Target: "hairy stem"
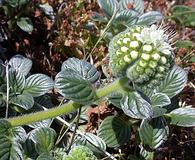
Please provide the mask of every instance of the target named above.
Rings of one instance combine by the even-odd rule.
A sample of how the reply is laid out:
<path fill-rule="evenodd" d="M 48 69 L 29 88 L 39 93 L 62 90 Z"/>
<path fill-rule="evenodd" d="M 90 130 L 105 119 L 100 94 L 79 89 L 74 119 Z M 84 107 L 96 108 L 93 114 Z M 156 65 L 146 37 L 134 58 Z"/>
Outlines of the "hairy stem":
<path fill-rule="evenodd" d="M 75 110 L 79 108 L 80 106 L 80 104 L 78 104 L 72 101 L 69 101 L 71 102 L 61 105 L 61 106 L 46 110 L 47 111 L 40 111 L 35 113 L 29 114 L 24 115 L 7 119 L 7 121 L 11 123 L 12 126 L 19 126 L 32 123 L 46 119 L 53 118 L 58 116 Z M 124 89 L 125 84 L 128 82 L 128 79 L 125 77 L 117 80 L 111 84 L 102 88 L 97 90 L 96 93 L 96 101 L 115 91 L 117 91 L 121 89 Z"/>

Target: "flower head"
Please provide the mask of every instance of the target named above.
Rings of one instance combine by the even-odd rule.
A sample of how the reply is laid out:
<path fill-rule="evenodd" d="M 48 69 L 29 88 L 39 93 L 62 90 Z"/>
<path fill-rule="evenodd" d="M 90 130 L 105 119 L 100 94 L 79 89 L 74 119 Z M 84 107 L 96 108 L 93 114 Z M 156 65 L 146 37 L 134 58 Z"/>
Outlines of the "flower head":
<path fill-rule="evenodd" d="M 109 49 L 110 63 L 110 67 L 112 71 L 115 76 L 127 76 L 131 80 L 136 83 L 140 84 L 148 84 L 148 86 L 157 86 L 160 82 L 165 77 L 167 73 L 174 64 L 174 56 L 172 47 L 169 41 L 169 37 L 162 28 L 156 26 L 155 24 L 149 27 L 136 26 L 121 33 L 114 37 L 110 44 Z"/>

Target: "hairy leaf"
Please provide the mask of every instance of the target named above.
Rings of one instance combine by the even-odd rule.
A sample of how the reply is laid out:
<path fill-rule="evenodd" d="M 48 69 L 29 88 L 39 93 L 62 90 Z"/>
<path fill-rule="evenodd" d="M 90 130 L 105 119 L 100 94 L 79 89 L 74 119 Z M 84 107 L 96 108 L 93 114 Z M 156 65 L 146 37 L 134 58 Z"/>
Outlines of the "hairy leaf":
<path fill-rule="evenodd" d="M 171 98 L 178 94 L 178 93 L 182 91 L 182 90 L 186 84 L 187 80 L 187 75 L 185 71 L 181 68 L 177 66 L 174 66 L 173 68 L 168 74 L 165 79 L 161 84 L 157 90 L 157 92 L 166 94 L 167 95 Z"/>
<path fill-rule="evenodd" d="M 43 74 L 34 74 L 30 76 L 26 79 L 26 83 L 24 88 L 23 93 L 30 94 L 34 97 L 37 97 L 42 95 L 46 93 L 51 89 L 53 88 L 53 82 L 51 78 Z"/>
<path fill-rule="evenodd" d="M 34 100 L 32 96 L 29 94 L 25 94 L 25 93 L 23 94 L 17 95 L 11 98 L 11 103 L 22 108 L 26 110 L 28 110 L 32 108 L 34 104 Z"/>
<path fill-rule="evenodd" d="M 98 3 L 100 7 L 108 18 L 111 18 L 112 16 L 116 11 L 118 7 L 118 1 L 116 0 L 97 0 L 97 4 Z"/>
<path fill-rule="evenodd" d="M 138 19 L 138 13 L 136 11 L 132 10 L 124 10 L 120 12 L 116 15 L 116 21 L 124 25 L 130 26 L 134 24 Z"/>
<path fill-rule="evenodd" d="M 171 104 L 171 100 L 170 99 L 166 94 L 162 93 L 157 93 L 153 95 L 152 95 L 151 99 L 151 103 L 153 107 L 157 107 L 155 106 L 161 107 Z"/>
<path fill-rule="evenodd" d="M 30 132 L 30 136 L 29 137 L 35 144 L 36 150 L 39 154 L 44 153 L 49 153 L 54 146 L 54 141 L 56 136 L 56 132 L 52 128 L 44 127 L 40 127 L 36 129 L 34 129 L 34 130 Z"/>
<path fill-rule="evenodd" d="M 99 137 L 91 133 L 85 133 L 85 137 L 77 137 L 76 142 L 74 142 L 78 145 L 83 145 L 89 148 L 94 152 L 101 153 L 106 150 L 106 145 L 104 141 Z M 89 142 L 91 142 L 95 145 L 93 145 Z"/>
<path fill-rule="evenodd" d="M 62 71 L 67 69 L 71 69 L 73 70 L 77 73 L 84 79 L 90 81 L 91 83 L 95 83 L 100 77 L 100 73 L 97 71 L 95 67 L 86 61 L 77 59 L 78 58 L 69 58 L 69 59 L 65 61 L 62 65 L 61 69 Z"/>
<path fill-rule="evenodd" d="M 32 61 L 30 59 L 26 58 L 21 55 L 16 55 L 12 57 L 9 62 L 9 65 L 13 68 L 18 72 L 19 72 L 25 76 L 28 74 L 32 66 Z"/>
<path fill-rule="evenodd" d="M 140 119 L 151 118 L 153 116 L 153 112 L 152 107 L 149 102 L 144 99 L 138 92 L 130 92 L 132 93 L 128 93 L 128 95 L 124 96 L 121 101 L 122 110 L 123 110 L 125 114 L 131 117 L 136 119 Z"/>
<path fill-rule="evenodd" d="M 115 106 L 121 109 L 121 105 L 120 102 L 123 97 L 123 94 L 122 93 L 114 92 L 108 96 L 108 98 L 109 102 L 113 104 Z"/>
<path fill-rule="evenodd" d="M 12 133 L 12 129 L 10 123 L 4 120 L 0 120 L 0 156 L 1 160 L 14 160 L 19 159 L 23 160 L 22 149 L 21 144 L 17 141 L 20 141 L 19 135 L 21 134 L 16 132 L 17 128 L 13 134 Z"/>
<path fill-rule="evenodd" d="M 82 79 L 84 78 L 75 71 L 70 69 L 67 69 L 63 70 L 56 75 L 55 82 L 55 86 L 58 90 L 64 97 L 72 100 L 78 103 L 83 104 L 88 104 L 94 101 L 95 93 L 95 92 L 91 84 L 88 80 Z"/>
<path fill-rule="evenodd" d="M 13 7 L 15 7 L 26 4 L 29 0 L 6 0 L 4 1 L 8 2 L 9 5 Z"/>
<path fill-rule="evenodd" d="M 195 126 L 195 108 L 180 108 L 176 109 L 172 111 L 171 111 L 169 115 L 170 115 L 171 121 L 170 123 L 178 126 L 191 127 Z"/>
<path fill-rule="evenodd" d="M 110 116 L 103 120 L 103 121 L 100 126 L 98 131 L 98 135 L 108 146 L 109 147 L 118 147 L 123 144 L 127 142 L 129 140 L 130 136 L 130 130 L 131 132 L 130 126 L 127 122 L 120 118 L 115 116 Z"/>
<path fill-rule="evenodd" d="M 12 93 L 17 93 L 17 94 L 21 92 L 25 85 L 25 79 L 24 75 L 19 72 L 15 71 L 12 67 L 10 70 L 9 68 L 9 77 L 8 82 L 9 80 L 9 86 Z M 6 80 L 7 82 L 7 79 Z"/>
<path fill-rule="evenodd" d="M 162 14 L 159 12 L 155 11 L 152 11 L 145 13 L 139 17 L 138 21 L 137 22 L 138 25 L 151 25 L 162 20 L 163 18 Z"/>
<path fill-rule="evenodd" d="M 143 0 L 121 0 L 119 4 L 120 4 L 120 9 L 123 10 L 130 10 L 130 9 L 134 10 L 139 13 L 143 13 L 144 9 L 144 4 Z"/>
<path fill-rule="evenodd" d="M 156 118 L 149 120 L 150 119 L 146 119 L 142 120 L 142 121 L 139 132 L 140 138 L 144 146 L 149 147 L 151 149 L 155 149 L 159 147 L 165 140 L 166 142 L 169 132 L 168 126 L 166 124 L 165 120 L 161 117 L 157 118 Z"/>
<path fill-rule="evenodd" d="M 21 17 L 17 20 L 16 25 L 17 23 L 18 27 L 20 27 L 20 29 L 26 32 L 30 32 L 30 34 L 33 30 L 33 25 L 31 20 L 29 19 L 31 18 L 25 17 Z"/>
<path fill-rule="evenodd" d="M 54 15 L 54 11 L 52 6 L 50 5 L 48 4 L 50 3 L 43 3 L 45 4 L 40 4 L 39 7 L 42 12 L 44 12 L 46 16 L 47 16 L 52 20 L 56 19 L 55 18 Z"/>

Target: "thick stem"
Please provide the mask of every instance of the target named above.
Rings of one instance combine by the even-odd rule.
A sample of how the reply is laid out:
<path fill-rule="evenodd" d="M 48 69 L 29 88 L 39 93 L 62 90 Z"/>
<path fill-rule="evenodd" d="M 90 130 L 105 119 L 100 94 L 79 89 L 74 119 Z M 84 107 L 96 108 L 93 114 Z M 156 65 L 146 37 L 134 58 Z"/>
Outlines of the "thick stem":
<path fill-rule="evenodd" d="M 72 101 L 69 102 L 58 107 L 46 110 L 47 111 L 42 111 L 30 114 L 22 115 L 24 116 L 15 117 L 7 119 L 7 121 L 11 123 L 12 126 L 19 126 L 32 123 L 46 119 L 53 118 L 61 115 L 75 110 L 79 108 L 80 105 Z M 115 91 L 122 89 L 124 89 L 124 87 L 128 80 L 126 77 L 125 77 L 117 80 L 111 84 L 102 88 L 97 90 L 96 93 L 96 101 Z"/>

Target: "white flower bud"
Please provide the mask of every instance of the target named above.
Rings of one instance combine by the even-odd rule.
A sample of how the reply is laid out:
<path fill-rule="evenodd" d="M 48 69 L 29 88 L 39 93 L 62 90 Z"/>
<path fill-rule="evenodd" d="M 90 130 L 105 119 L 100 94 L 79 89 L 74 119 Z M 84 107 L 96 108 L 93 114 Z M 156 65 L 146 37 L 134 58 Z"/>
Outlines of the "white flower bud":
<path fill-rule="evenodd" d="M 135 48 L 139 47 L 139 45 L 138 41 L 131 41 L 130 43 L 130 47 Z"/>
<path fill-rule="evenodd" d="M 167 59 L 163 56 L 162 58 L 161 56 L 161 62 L 162 64 L 166 64 L 167 63 Z"/>
<path fill-rule="evenodd" d="M 167 49 L 166 49 L 162 51 L 164 54 L 168 56 L 171 55 L 171 51 Z"/>
<path fill-rule="evenodd" d="M 157 53 L 151 55 L 153 59 L 153 60 L 158 61 L 160 59 L 160 55 Z"/>
<path fill-rule="evenodd" d="M 121 51 L 126 53 L 128 50 L 129 49 L 125 46 L 123 46 L 122 48 L 121 46 Z"/>
<path fill-rule="evenodd" d="M 133 51 L 130 52 L 131 58 L 133 59 L 137 59 L 138 57 L 138 52 L 133 50 Z"/>
<path fill-rule="evenodd" d="M 123 41 L 124 44 L 126 44 L 131 41 L 130 38 L 124 38 Z"/>
<path fill-rule="evenodd" d="M 152 51 L 152 46 L 150 45 L 144 45 L 143 47 L 143 51 L 150 52 Z"/>

